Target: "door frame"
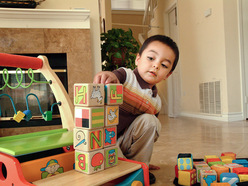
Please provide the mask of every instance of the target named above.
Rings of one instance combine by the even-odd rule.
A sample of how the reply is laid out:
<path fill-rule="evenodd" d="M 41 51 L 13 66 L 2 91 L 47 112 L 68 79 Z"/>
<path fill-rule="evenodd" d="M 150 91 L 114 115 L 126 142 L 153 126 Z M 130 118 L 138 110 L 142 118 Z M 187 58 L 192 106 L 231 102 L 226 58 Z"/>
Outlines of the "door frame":
<path fill-rule="evenodd" d="M 248 16 L 248 13 L 245 11 L 243 11 L 243 8 L 245 0 L 240 0 L 242 1 L 238 1 L 239 15 L 239 21 L 240 39 L 240 57 L 241 69 L 242 87 L 242 108 L 243 118 L 244 120 L 248 118 L 248 77 L 248 54 L 244 54 L 246 53 L 244 52 L 248 50 L 248 43 L 245 44 L 245 38 L 244 34 L 248 32 L 247 31 L 246 29 L 245 31 L 243 26 L 245 23 L 243 18 Z M 248 39 L 248 35 L 246 35 L 247 37 Z"/>
<path fill-rule="evenodd" d="M 180 80 L 181 82 L 180 68 L 180 64 L 179 62 L 176 68 L 177 72 L 172 74 L 167 80 L 167 87 L 168 105 L 168 116 L 171 117 L 176 117 L 180 115 L 180 114 L 181 108 L 180 110 L 181 97 L 174 93 L 178 90 L 181 90 L 181 85 Z M 170 29 L 169 16 L 170 12 L 176 9 L 177 12 L 177 1 L 174 1 L 164 12 L 164 34 L 170 36 Z M 180 104 L 176 104 L 176 100 L 175 102 L 176 99 L 179 103 Z M 177 41 L 176 41 L 177 43 L 179 42 Z M 178 31 L 178 26 L 177 29 Z M 177 37 L 178 39 L 178 36 Z"/>

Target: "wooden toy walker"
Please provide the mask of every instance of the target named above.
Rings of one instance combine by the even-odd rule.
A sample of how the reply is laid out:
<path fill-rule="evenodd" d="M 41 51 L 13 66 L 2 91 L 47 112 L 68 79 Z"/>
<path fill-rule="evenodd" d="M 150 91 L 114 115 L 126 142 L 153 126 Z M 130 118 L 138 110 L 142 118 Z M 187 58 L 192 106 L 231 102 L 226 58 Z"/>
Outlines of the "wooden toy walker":
<path fill-rule="evenodd" d="M 118 166 L 90 175 L 83 174 L 74 170 L 75 158 L 74 160 L 73 137 L 74 120 L 73 113 L 73 105 L 63 85 L 56 74 L 50 67 L 48 60 L 45 56 L 31 57 L 1 53 L 0 54 L 0 66 L 9 67 L 38 70 L 45 78 L 49 83 L 55 97 L 57 103 L 61 103 L 58 106 L 62 124 L 62 128 L 52 130 L 9 136 L 0 138 L 0 186 L 9 186 L 13 185 L 17 186 L 40 185 L 71 185 L 75 186 L 80 185 L 100 185 L 111 182 L 117 185 L 149 185 L 149 171 L 146 164 L 130 160 L 119 158 Z M 41 157 L 35 159 L 27 160 L 20 162 L 18 157 L 32 157 L 37 154 L 41 155 Z M 49 153 L 55 149 L 62 149 L 61 153 L 52 154 L 51 156 L 47 155 L 43 157 L 42 154 Z M 17 112 L 15 115 L 20 118 L 20 122 L 25 114 Z"/>

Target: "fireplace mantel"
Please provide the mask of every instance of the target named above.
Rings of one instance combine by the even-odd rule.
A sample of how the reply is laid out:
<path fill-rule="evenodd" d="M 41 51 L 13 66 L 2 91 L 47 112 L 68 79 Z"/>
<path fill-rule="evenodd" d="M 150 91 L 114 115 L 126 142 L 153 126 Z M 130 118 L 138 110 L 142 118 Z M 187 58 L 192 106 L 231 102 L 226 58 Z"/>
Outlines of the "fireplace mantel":
<path fill-rule="evenodd" d="M 50 9 L 32 9 L 12 8 L 0 8 L 0 28 L 65 28 L 90 29 L 90 10 L 72 10 Z"/>

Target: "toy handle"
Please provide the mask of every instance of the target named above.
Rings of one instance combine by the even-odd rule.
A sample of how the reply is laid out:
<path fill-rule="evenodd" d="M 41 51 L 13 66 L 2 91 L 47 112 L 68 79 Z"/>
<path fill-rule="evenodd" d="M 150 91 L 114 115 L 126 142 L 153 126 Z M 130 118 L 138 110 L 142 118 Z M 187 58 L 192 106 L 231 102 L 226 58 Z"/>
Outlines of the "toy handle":
<path fill-rule="evenodd" d="M 37 57 L 32 57 L 17 55 L 2 53 L 0 53 L 0 66 L 11 67 L 22 68 L 27 69 L 31 68 L 32 69 L 37 69 L 35 70 L 42 68 L 43 64 L 43 63 L 42 59 L 36 58 Z"/>
<path fill-rule="evenodd" d="M 17 185 L 20 186 L 34 186 L 34 185 L 26 181 L 23 175 L 21 166 L 18 160 L 15 158 L 11 156 L 0 152 L 0 185 L 3 186 Z M 3 164 L 6 168 L 6 176 L 3 174 L 2 169 Z"/>

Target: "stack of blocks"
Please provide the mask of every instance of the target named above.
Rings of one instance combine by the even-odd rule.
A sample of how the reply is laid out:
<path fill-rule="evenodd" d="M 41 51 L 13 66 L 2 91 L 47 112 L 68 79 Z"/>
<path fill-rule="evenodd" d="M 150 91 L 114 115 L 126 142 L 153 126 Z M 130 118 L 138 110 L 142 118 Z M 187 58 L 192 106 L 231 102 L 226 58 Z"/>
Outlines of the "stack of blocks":
<path fill-rule="evenodd" d="M 117 136 L 117 126 L 119 122 L 119 105 L 123 103 L 123 89 L 121 84 L 108 84 L 104 86 L 103 84 L 74 84 L 74 91 L 75 119 L 74 138 L 75 160 L 75 170 L 88 174 L 91 174 L 117 165 L 118 161 L 118 148 L 116 144 Z"/>
<path fill-rule="evenodd" d="M 177 158 L 178 177 L 178 183 L 181 185 L 188 185 L 190 186 L 195 184 L 196 182 L 197 177 L 196 176 L 196 171 L 197 170 L 193 169 L 193 158 L 191 154 L 187 153 L 180 153 Z"/>

